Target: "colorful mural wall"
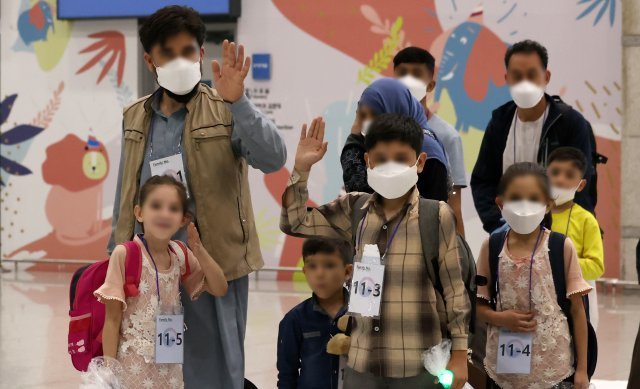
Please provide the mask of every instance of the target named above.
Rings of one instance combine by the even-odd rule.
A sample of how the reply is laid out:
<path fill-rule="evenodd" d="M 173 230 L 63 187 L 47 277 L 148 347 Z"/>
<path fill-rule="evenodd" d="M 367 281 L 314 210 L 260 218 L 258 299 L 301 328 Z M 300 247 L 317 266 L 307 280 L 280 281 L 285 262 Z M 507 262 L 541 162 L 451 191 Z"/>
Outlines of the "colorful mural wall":
<path fill-rule="evenodd" d="M 431 107 L 461 133 L 465 150 L 465 163 L 470 176 L 491 110 L 510 98 L 504 80 L 503 54 L 510 43 L 527 38 L 539 40 L 549 49 L 552 78 L 547 92 L 560 95 L 590 120 L 596 133 L 599 151 L 609 157 L 609 164 L 600 167 L 598 217 L 605 233 L 607 276 L 619 275 L 619 205 L 621 106 L 620 2 L 616 0 L 509 0 L 485 2 L 454 0 L 328 0 L 320 1 L 276 0 L 243 2 L 242 16 L 238 22 L 238 39 L 253 53 L 271 53 L 271 79 L 267 81 L 247 80 L 247 92 L 256 105 L 273 118 L 287 141 L 290 157 L 286 168 L 272 175 L 251 171 L 254 205 L 263 251 L 268 265 L 294 266 L 300 263 L 301 241 L 279 233 L 280 198 L 288 176 L 301 124 L 320 114 L 326 118 L 329 149 L 323 163 L 314 169 L 309 189 L 314 203 L 328 202 L 343 192 L 339 154 L 353 122 L 357 100 L 364 87 L 377 77 L 392 75 L 392 55 L 406 46 L 415 45 L 429 49 L 438 59 L 437 87 L 430 99 Z M 109 229 L 120 148 L 121 108 L 138 95 L 136 65 L 138 58 L 136 20 L 73 22 L 56 20 L 55 0 L 14 0 L 1 2 L 2 70 L 0 96 L 0 168 L 1 256 L 16 258 L 102 258 Z M 462 192 L 467 236 L 476 253 L 485 235 L 473 206 L 470 190 Z M 281 273 L 280 279 L 291 279 L 291 273 Z"/>
<path fill-rule="evenodd" d="M 322 164 L 314 168 L 310 185 L 311 199 L 317 203 L 328 202 L 342 192 L 342 181 L 339 154 L 352 125 L 358 98 L 364 87 L 377 77 L 392 75 L 392 59 L 397 50 L 413 45 L 429 49 L 437 59 L 437 85 L 430 102 L 432 108 L 460 132 L 465 150 L 465 162 L 469 177 L 475 162 L 484 130 L 493 109 L 510 99 L 504 79 L 504 52 L 511 43 L 528 38 L 542 42 L 549 49 L 551 78 L 548 93 L 560 95 L 590 120 L 597 136 L 598 150 L 609 157 L 609 164 L 599 167 L 599 201 L 597 214 L 605 234 L 607 276 L 617 276 L 619 271 L 619 207 L 621 100 L 620 2 L 615 0 L 536 1 L 508 0 L 501 1 L 419 0 L 392 1 L 376 0 L 337 0 L 315 1 L 275 0 L 245 4 L 238 28 L 239 40 L 253 52 L 271 54 L 272 77 L 270 81 L 249 80 L 247 89 L 253 101 L 274 118 L 287 140 L 290 156 L 286 170 L 264 177 L 255 172 L 253 190 L 266 260 L 273 265 L 292 266 L 300 263 L 300 240 L 273 233 L 273 223 L 279 216 L 278 204 L 292 162 L 300 125 L 321 113 L 327 122 L 328 151 Z M 468 240 L 476 253 L 485 236 L 473 205 L 470 190 L 463 191 L 463 209 Z M 254 184 L 259 180 L 265 180 L 266 189 Z M 280 279 L 292 278 L 290 274 L 279 274 Z"/>
<path fill-rule="evenodd" d="M 2 2 L 1 52 L 2 62 L 0 98 L 0 147 L 1 255 L 6 258 L 96 259 L 104 257 L 106 244 L 110 231 L 112 208 L 120 149 L 122 108 L 137 95 L 137 22 L 133 20 L 74 22 L 57 20 L 55 0 L 14 0 Z"/>

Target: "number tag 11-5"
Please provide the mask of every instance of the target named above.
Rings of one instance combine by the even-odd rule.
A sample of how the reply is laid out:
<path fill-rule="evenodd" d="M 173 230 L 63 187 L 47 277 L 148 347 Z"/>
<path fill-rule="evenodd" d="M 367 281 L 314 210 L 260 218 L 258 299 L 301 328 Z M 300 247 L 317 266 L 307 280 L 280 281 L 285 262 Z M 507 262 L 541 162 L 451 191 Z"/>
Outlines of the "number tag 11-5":
<path fill-rule="evenodd" d="M 385 265 L 357 262 L 354 265 L 354 270 L 350 292 L 349 307 L 349 313 L 365 317 L 379 317 L 384 278 Z"/>
<path fill-rule="evenodd" d="M 532 333 L 512 332 L 504 330 L 499 330 L 497 357 L 497 374 L 530 374 L 531 370 L 532 338 Z"/>
<path fill-rule="evenodd" d="M 155 363 L 179 364 L 183 364 L 184 348 L 184 315 L 181 313 L 177 314 L 157 314 L 156 320 L 155 355 Z"/>

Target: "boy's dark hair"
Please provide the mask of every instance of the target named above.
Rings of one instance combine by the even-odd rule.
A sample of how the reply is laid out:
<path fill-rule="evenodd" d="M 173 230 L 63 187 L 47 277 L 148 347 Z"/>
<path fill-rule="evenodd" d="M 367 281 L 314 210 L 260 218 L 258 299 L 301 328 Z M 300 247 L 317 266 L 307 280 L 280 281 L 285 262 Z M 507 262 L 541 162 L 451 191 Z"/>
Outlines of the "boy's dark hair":
<path fill-rule="evenodd" d="M 344 265 L 352 263 L 353 253 L 353 249 L 351 243 L 345 240 L 325 238 L 317 237 L 309 238 L 304 241 L 302 250 L 303 260 L 306 261 L 307 257 L 318 253 L 331 254 L 337 254 L 342 260 Z"/>
<path fill-rule="evenodd" d="M 157 43 L 163 46 L 167 39 L 181 32 L 187 32 L 196 38 L 200 47 L 202 47 L 205 37 L 206 28 L 198 13 L 191 7 L 172 5 L 160 9 L 147 18 L 142 25 L 139 31 L 139 38 L 145 52 L 149 53 L 152 47 Z"/>
<path fill-rule="evenodd" d="M 516 178 L 530 175 L 536 177 L 539 184 L 544 194 L 547 201 L 551 199 L 551 192 L 549 179 L 546 170 L 539 164 L 531 162 L 520 162 L 509 166 L 502 176 L 498 186 L 497 194 L 501 196 L 504 195 L 508 187 Z M 541 224 L 550 230 L 552 221 L 550 212 L 545 215 L 545 216 Z"/>
<path fill-rule="evenodd" d="M 505 67 L 508 68 L 509 66 L 509 61 L 512 55 L 522 53 L 530 54 L 531 53 L 536 53 L 539 57 L 542 63 L 544 69 L 546 70 L 548 65 L 548 53 L 546 48 L 542 45 L 539 42 L 527 39 L 516 43 L 509 47 L 506 52 L 505 57 Z"/>
<path fill-rule="evenodd" d="M 572 162 L 575 167 L 579 169 L 583 177 L 587 170 L 587 159 L 582 151 L 574 147 L 560 147 L 555 150 L 549 155 L 547 165 L 548 166 L 555 161 L 568 162 Z"/>
<path fill-rule="evenodd" d="M 401 64 L 406 63 L 413 63 L 424 64 L 431 73 L 433 75 L 435 71 L 435 59 L 432 54 L 428 51 L 418 47 L 412 46 L 403 49 L 398 52 L 393 59 L 394 68 Z"/>
<path fill-rule="evenodd" d="M 419 124 L 412 118 L 398 114 L 386 113 L 377 116 L 371 124 L 365 138 L 365 148 L 367 152 L 374 147 L 377 143 L 382 142 L 398 141 L 410 145 L 416 151 L 416 155 L 421 154 L 424 136 Z"/>

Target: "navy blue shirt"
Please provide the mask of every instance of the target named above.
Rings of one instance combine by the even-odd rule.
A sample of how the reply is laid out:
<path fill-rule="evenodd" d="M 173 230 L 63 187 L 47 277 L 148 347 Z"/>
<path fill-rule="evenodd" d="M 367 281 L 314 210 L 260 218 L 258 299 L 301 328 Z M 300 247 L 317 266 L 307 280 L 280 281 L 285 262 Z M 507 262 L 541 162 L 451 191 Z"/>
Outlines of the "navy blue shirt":
<path fill-rule="evenodd" d="M 327 344 L 332 336 L 340 332 L 337 326 L 338 319 L 346 313 L 348 293 L 345 288 L 344 293 L 345 304 L 332 319 L 318 303 L 315 295 L 299 304 L 288 312 L 279 324 L 277 365 L 278 371 L 278 389 L 333 389 L 338 387 L 339 356 L 328 354 L 326 350 Z"/>

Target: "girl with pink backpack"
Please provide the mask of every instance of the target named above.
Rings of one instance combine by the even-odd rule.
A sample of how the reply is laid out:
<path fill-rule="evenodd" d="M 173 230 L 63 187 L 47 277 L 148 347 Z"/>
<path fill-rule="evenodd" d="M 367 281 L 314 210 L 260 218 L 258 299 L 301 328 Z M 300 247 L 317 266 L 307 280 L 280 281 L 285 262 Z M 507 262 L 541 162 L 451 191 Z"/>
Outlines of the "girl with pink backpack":
<path fill-rule="evenodd" d="M 215 296 L 223 296 L 227 290 L 227 283 L 223 271 L 204 248 L 193 222 L 188 225 L 188 243 L 191 249 L 187 248 L 180 242 L 170 240 L 175 233 L 189 221 L 186 216 L 187 204 L 187 194 L 184 186 L 173 178 L 166 176 L 154 176 L 140 188 L 139 205 L 135 205 L 135 215 L 139 223 L 143 225 L 144 234 L 136 236 L 133 241 L 116 247 L 109 260 L 104 282 L 92 295 L 107 307 L 101 336 L 103 356 L 117 359 L 122 367 L 120 382 L 125 388 L 183 388 L 182 355 L 185 328 L 179 294 L 180 283 L 192 299 L 196 299 L 204 290 Z"/>

